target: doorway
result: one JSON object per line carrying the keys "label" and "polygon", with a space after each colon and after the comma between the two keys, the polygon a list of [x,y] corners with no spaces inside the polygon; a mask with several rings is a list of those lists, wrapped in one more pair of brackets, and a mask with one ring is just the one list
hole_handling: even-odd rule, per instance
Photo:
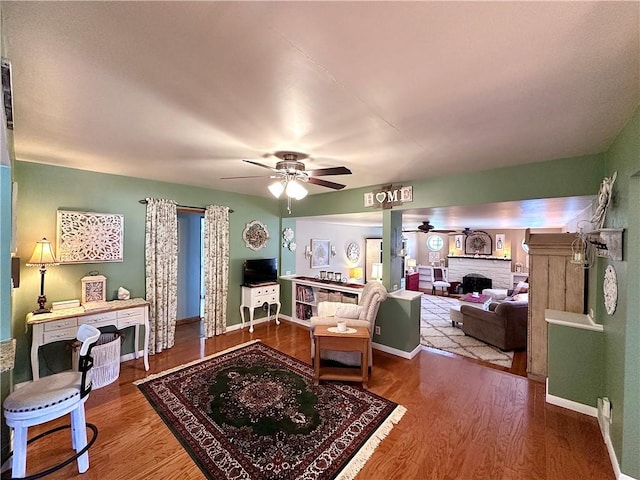
{"label": "doorway", "polygon": [[194,321],[200,321],[203,315],[204,296],[203,267],[203,228],[204,216],[200,211],[182,211],[177,212],[178,224],[178,275],[177,298],[177,323],[186,323]]}

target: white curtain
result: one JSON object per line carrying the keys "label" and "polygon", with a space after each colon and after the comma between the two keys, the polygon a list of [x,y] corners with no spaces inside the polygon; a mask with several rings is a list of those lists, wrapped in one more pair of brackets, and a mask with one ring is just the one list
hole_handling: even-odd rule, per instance
{"label": "white curtain", "polygon": [[229,255],[229,207],[211,205],[206,207],[204,227],[204,285],[205,289],[204,310],[204,330],[206,338],[226,333],[226,318],[228,287]]}
{"label": "white curtain", "polygon": [[174,342],[177,307],[178,235],[176,202],[164,199],[147,198],[145,250],[146,298],[150,303],[150,316],[149,353],[154,354],[173,346]]}

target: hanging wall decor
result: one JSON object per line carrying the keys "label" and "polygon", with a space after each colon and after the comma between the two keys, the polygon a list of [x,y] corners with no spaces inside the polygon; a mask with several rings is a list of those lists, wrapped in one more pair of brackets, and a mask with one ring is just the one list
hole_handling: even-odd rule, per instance
{"label": "hanging wall decor", "polygon": [[605,307],[608,314],[611,315],[615,312],[617,305],[617,297],[618,291],[616,271],[612,265],[608,265],[605,270],[603,286],[604,294]]}
{"label": "hanging wall decor", "polygon": [[63,264],[80,263],[123,262],[124,219],[125,215],[57,210],[57,246],[56,250],[59,263]]}
{"label": "hanging wall decor", "polygon": [[265,247],[269,238],[269,234],[266,225],[258,220],[254,220],[246,224],[245,228],[243,231],[242,236],[246,247],[256,251]]}

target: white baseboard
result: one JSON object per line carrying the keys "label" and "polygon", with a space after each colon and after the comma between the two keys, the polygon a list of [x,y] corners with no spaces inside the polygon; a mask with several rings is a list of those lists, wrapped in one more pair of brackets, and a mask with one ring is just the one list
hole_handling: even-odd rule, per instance
{"label": "white baseboard", "polygon": [[597,408],[560,397],[552,395],[548,393],[549,388],[548,385],[548,377],[546,383],[546,402],[554,405],[558,406],[587,415],[597,418]]}
{"label": "white baseboard", "polygon": [[407,359],[411,359],[415,357],[421,350],[421,346],[419,345],[413,350],[409,352],[401,350],[395,348],[373,342],[372,344],[372,348],[377,350]]}
{"label": "white baseboard", "polygon": [[598,425],[606,446],[615,476],[616,480],[638,480],[621,472],[616,453],[614,449],[608,432],[603,427],[597,408],[548,394],[548,377],[546,383],[546,402],[558,406],[594,417],[598,420]]}

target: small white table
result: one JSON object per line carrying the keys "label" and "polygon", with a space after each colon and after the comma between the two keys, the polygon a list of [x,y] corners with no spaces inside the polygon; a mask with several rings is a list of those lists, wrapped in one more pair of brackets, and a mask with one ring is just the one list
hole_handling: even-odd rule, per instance
{"label": "small white table", "polygon": [[268,313],[268,322],[271,317],[271,305],[275,304],[277,306],[276,310],[275,319],[276,326],[280,324],[279,318],[278,318],[281,306],[279,299],[280,285],[276,283],[253,286],[242,286],[242,299],[240,307],[240,311],[242,322],[242,328],[244,328],[245,321],[244,308],[248,308],[250,321],[249,332],[253,334],[254,309],[261,308],[266,304],[268,305],[267,309]]}
{"label": "small white table", "polygon": [[76,339],[78,327],[83,324],[87,324],[97,327],[114,326],[119,330],[135,325],[134,348],[134,356],[138,359],[139,331],[140,324],[145,327],[143,352],[145,370],[149,371],[148,352],[149,330],[149,302],[141,298],[103,302],[95,308],[89,310],[84,306],[65,309],[42,314],[29,313],[26,318],[27,324],[32,326],[31,364],[33,380],[39,379],[39,366],[38,353],[40,346],[59,341]]}

